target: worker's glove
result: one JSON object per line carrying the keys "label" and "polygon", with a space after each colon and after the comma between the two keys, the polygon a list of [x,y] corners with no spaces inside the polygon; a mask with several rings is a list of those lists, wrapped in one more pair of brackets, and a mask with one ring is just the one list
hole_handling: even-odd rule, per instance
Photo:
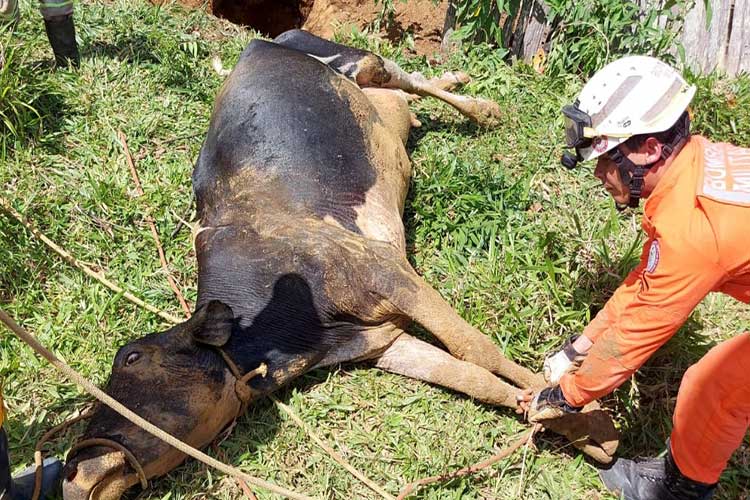
{"label": "worker's glove", "polygon": [[543,366],[543,372],[546,382],[550,384],[558,384],[561,377],[566,373],[574,371],[579,367],[587,353],[580,353],[576,351],[572,344],[579,337],[576,335],[568,339],[561,350],[553,355],[546,357]]}
{"label": "worker's glove", "polygon": [[529,422],[534,423],[541,421],[559,418],[567,414],[579,413],[583,407],[575,407],[570,405],[566,400],[559,385],[556,386],[544,388],[532,399],[528,412],[528,418]]}

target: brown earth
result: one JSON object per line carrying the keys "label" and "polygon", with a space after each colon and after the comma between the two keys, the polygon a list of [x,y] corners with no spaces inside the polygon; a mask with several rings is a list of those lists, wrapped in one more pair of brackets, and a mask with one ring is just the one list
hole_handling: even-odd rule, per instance
{"label": "brown earth", "polygon": [[[354,26],[361,30],[370,25],[379,17],[381,5],[376,5],[374,0],[209,0],[207,8],[212,14],[226,19],[234,23],[254,28],[265,35],[273,37],[289,29],[302,28],[324,38],[331,38],[336,30]],[[436,5],[434,0],[394,0],[395,14],[393,23],[381,30],[381,35],[393,42],[399,42],[410,33],[414,37],[415,51],[420,54],[431,55],[439,50],[448,2],[441,0]],[[199,8],[205,5],[205,0],[178,0],[184,5],[190,8]]]}
{"label": "brown earth", "polygon": [[[444,0],[436,4],[431,0],[409,0],[405,2],[394,0],[395,15],[393,24],[382,30],[381,35],[396,43],[410,32],[414,37],[416,53],[429,54],[439,51],[448,2]],[[376,5],[373,0],[316,0],[303,28],[325,38],[330,38],[338,27],[353,26],[362,29],[379,17],[380,5]]]}

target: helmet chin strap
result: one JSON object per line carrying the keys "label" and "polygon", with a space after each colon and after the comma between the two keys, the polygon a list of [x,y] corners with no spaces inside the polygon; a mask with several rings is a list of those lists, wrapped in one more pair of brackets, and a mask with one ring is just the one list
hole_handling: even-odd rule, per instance
{"label": "helmet chin strap", "polygon": [[662,144],[660,157],[654,162],[643,165],[636,165],[624,154],[617,147],[607,153],[612,160],[617,164],[619,172],[622,182],[628,185],[629,189],[629,201],[627,205],[617,204],[618,209],[622,210],[626,207],[637,208],[639,205],[646,173],[654,166],[660,162],[667,160],[675,151],[679,151],[683,147],[689,136],[689,126],[690,122],[688,114],[686,112],[678,123],[679,129],[670,143],[666,144]]}
{"label": "helmet chin strap", "polygon": [[[660,159],[655,162],[644,165],[636,165],[625,155],[617,148],[609,152],[609,156],[617,165],[620,177],[623,183],[629,186],[629,200],[628,205],[618,204],[618,208],[623,209],[627,206],[635,209],[639,206],[645,175],[649,169],[664,158],[664,147]],[[666,157],[669,157],[670,152]]]}

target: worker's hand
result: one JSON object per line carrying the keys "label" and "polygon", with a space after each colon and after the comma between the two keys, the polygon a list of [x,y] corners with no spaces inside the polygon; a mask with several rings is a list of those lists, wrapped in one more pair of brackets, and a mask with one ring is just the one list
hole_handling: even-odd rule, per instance
{"label": "worker's hand", "polygon": [[561,377],[566,373],[574,371],[579,367],[587,353],[578,352],[573,345],[578,336],[573,336],[565,342],[562,349],[556,353],[545,358],[543,369],[544,379],[550,384],[558,384]]}
{"label": "worker's hand", "polygon": [[556,385],[554,386],[545,388],[535,394],[528,405],[528,419],[530,423],[559,418],[567,414],[576,413],[580,412],[583,407],[574,407],[569,404],[564,396],[560,386]]}

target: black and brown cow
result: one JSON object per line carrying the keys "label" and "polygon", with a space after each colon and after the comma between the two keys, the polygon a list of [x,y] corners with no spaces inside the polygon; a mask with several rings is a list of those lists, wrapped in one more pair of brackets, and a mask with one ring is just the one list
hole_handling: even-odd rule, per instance
{"label": "black and brown cow", "polygon": [[[373,54],[325,41],[300,30],[283,34],[273,42],[252,40],[218,95],[210,126],[192,176],[200,224],[195,243],[199,268],[197,308],[191,319],[170,329],[127,343],[116,355],[107,388],[109,394],[166,431],[198,448],[208,444],[254,400],[274,391],[311,369],[352,361],[370,360],[378,368],[453,389],[489,404],[515,408],[518,389],[543,385],[542,377],[507,360],[488,338],[461,318],[407,263],[402,213],[412,170],[404,145],[412,122],[407,95],[431,95],[446,101],[477,122],[491,124],[498,118],[498,106],[490,101],[455,95],[448,91],[465,77],[453,73],[434,80],[403,72],[398,66]],[[149,478],[165,474],[186,457],[105,407],[96,412],[81,439],[92,446],[77,447],[65,467],[65,499],[114,499],[139,481],[124,452],[90,439],[107,439],[130,451]],[[586,440],[591,419],[613,432],[609,419],[598,411],[547,426],[567,436],[605,462],[616,444],[610,433]],[[405,329],[414,320],[440,340],[446,351],[413,337]],[[243,376],[263,365],[268,373],[245,381]]]}

